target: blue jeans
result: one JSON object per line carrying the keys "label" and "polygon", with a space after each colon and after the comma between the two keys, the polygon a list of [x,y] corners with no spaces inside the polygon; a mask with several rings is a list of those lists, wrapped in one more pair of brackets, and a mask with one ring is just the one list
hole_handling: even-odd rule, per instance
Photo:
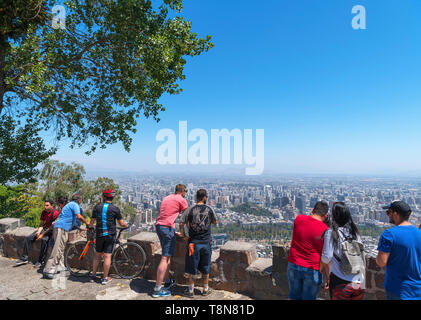
{"label": "blue jeans", "polygon": [[289,294],[289,298],[293,300],[316,300],[322,283],[322,275],[319,271],[308,268],[302,267],[288,262],[287,273],[289,286],[290,290]]}
{"label": "blue jeans", "polygon": [[168,226],[157,225],[156,228],[157,234],[159,238],[161,244],[162,252],[162,256],[168,256],[172,257],[174,255],[175,249],[176,244],[175,229]]}
{"label": "blue jeans", "polygon": [[196,275],[198,270],[204,275],[210,274],[210,268],[212,251],[211,248],[210,243],[206,243],[202,244],[200,243],[194,243],[194,251],[193,255],[189,256],[189,251],[188,247],[186,251],[185,262],[185,272],[192,275]]}

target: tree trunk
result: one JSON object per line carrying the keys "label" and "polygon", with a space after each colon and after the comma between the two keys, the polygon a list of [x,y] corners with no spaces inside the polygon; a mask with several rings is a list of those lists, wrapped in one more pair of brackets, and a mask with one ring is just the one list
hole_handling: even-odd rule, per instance
{"label": "tree trunk", "polygon": [[7,40],[2,37],[1,36],[0,53],[0,115],[1,115],[4,105],[3,103],[4,95],[6,91],[5,74],[6,74],[4,69],[5,67],[5,62],[6,52],[8,44]]}

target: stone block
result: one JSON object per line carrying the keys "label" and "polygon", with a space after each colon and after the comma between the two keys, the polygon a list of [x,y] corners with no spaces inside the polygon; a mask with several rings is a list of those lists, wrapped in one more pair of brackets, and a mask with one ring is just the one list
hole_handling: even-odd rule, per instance
{"label": "stone block", "polygon": [[284,246],[277,244],[273,244],[272,247],[273,257],[280,258],[287,258],[289,254],[289,249]]}
{"label": "stone block", "polygon": [[250,266],[247,267],[246,271],[252,275],[253,276],[263,276],[270,275],[272,272],[272,259],[270,258],[258,258],[257,260],[253,262]]}
{"label": "stone block", "polygon": [[223,290],[231,292],[236,292],[236,288],[235,284],[231,281],[227,282],[215,282],[210,280],[209,283],[209,285],[213,288],[217,290]]}
{"label": "stone block", "polygon": [[218,278],[220,277],[220,273],[219,266],[217,262],[212,262],[210,266],[210,278]]}
{"label": "stone block", "polygon": [[233,276],[236,281],[248,281],[250,277],[248,273],[246,272],[246,268],[242,265],[235,265],[233,269]]}
{"label": "stone block", "polygon": [[77,230],[72,230],[68,232],[68,242],[72,242],[80,240],[86,240],[86,231],[83,229],[79,230],[75,229]]}
{"label": "stone block", "polygon": [[285,247],[278,245],[273,245],[272,248],[273,252],[272,265],[272,271],[275,272],[286,272],[287,268],[288,261],[287,261],[289,253],[289,250]]}
{"label": "stone block", "polygon": [[220,259],[225,262],[232,263],[244,263],[247,267],[254,262],[257,258],[256,245],[252,243],[232,241],[228,241],[225,245],[220,248]]}
{"label": "stone block", "polygon": [[377,288],[382,289],[383,289],[384,285],[385,274],[383,273],[376,273],[374,276],[375,280],[375,284]]}
{"label": "stone block", "polygon": [[154,232],[141,232],[131,237],[126,241],[130,242],[134,242],[138,244],[144,249],[146,256],[146,264],[144,265],[148,266],[153,264],[154,256],[155,252],[159,250],[161,248],[159,239],[156,233]]}
{"label": "stone block", "polygon": [[366,271],[366,289],[371,289],[373,288],[372,281],[373,277],[373,273],[370,271]]}
{"label": "stone block", "polygon": [[252,290],[251,285],[249,281],[235,281],[234,284],[234,292],[243,293],[247,293],[251,291]]}
{"label": "stone block", "polygon": [[386,300],[386,295],[384,290],[382,291],[383,290],[378,290],[375,292],[376,300]]}
{"label": "stone block", "polygon": [[289,287],[287,275],[286,273],[282,273],[274,272],[276,273],[272,273],[272,278],[274,281],[275,285],[279,287],[283,293],[284,292],[289,293]]}
{"label": "stone block", "polygon": [[24,219],[14,218],[4,218],[0,219],[0,233],[4,233],[9,230],[13,230],[19,227],[24,227],[25,225],[25,221]]}
{"label": "stone block", "polygon": [[145,265],[145,267],[144,278],[150,280],[156,280],[157,270],[158,267],[161,260],[162,255],[161,254],[161,249],[158,249],[153,256],[152,263],[148,265]]}
{"label": "stone block", "polygon": [[373,257],[369,257],[367,260],[368,268],[368,270],[379,271],[382,269],[377,265],[376,260],[377,259]]}
{"label": "stone block", "polygon": [[181,239],[183,238],[176,237],[176,245],[174,255],[174,257],[182,257],[184,258],[188,249],[187,245],[188,245],[186,240]]}
{"label": "stone block", "polygon": [[222,272],[221,275],[223,280],[226,281],[230,281],[234,279],[233,272],[233,268],[234,264],[232,263],[220,261],[219,267]]}
{"label": "stone block", "polygon": [[373,292],[368,292],[366,291],[364,295],[363,300],[376,300],[377,298],[376,299],[376,294]]}
{"label": "stone block", "polygon": [[[30,227],[20,227],[22,228],[10,229],[4,233],[3,238],[3,249],[5,257],[16,258],[20,258],[23,252],[24,245],[26,237],[32,234],[37,229]],[[32,256],[36,253],[37,246],[33,246],[35,252]],[[38,255],[39,253],[39,246],[38,248]]]}

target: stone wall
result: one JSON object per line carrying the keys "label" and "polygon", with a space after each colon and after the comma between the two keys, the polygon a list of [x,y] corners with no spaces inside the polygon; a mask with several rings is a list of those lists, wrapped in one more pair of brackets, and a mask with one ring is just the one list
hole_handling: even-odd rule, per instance
{"label": "stone wall", "polygon": [[[0,251],[3,256],[17,259],[21,257],[24,248],[25,238],[35,232],[37,228],[25,226],[25,222],[23,219],[9,218],[0,219]],[[35,263],[38,259],[41,247],[41,241],[37,241],[32,244],[29,254],[29,261]],[[86,234],[86,231],[73,230],[69,232],[69,240],[68,244],[85,238]],[[51,248],[50,247],[47,254],[50,254]]]}
{"label": "stone wall", "polygon": [[[278,245],[273,245],[273,258],[258,258],[255,245],[251,243],[243,242],[229,241],[218,250],[214,250],[212,254],[209,284],[212,288],[245,294],[256,299],[287,299],[289,290],[287,278],[287,263],[289,248]],[[22,253],[25,237],[34,232],[35,228],[26,227],[23,220],[9,218],[0,220],[0,250],[5,257],[19,258]],[[141,232],[131,237],[126,241],[138,243],[145,250],[146,256],[145,268],[141,276],[147,280],[156,280],[156,273],[161,257],[161,247],[157,234],[152,232]],[[374,258],[368,258],[367,263],[367,284],[365,300],[382,300],[386,298],[383,286],[384,276],[384,269],[378,267]],[[187,243],[182,239],[177,238],[175,254],[171,260],[170,273],[176,280],[178,284],[185,285],[189,280],[184,272]],[[87,235],[83,232],[72,231],[69,238],[71,242],[79,240]],[[30,261],[35,262],[39,254],[40,244],[35,244],[30,254]],[[320,290],[319,299],[330,299],[325,290]],[[194,278],[199,287],[202,283],[200,274]],[[110,273],[114,273],[111,267]]]}

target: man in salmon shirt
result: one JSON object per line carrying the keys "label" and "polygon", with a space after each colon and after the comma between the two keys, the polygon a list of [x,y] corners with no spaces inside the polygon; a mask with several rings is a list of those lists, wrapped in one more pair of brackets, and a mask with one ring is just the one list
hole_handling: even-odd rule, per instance
{"label": "man in salmon shirt", "polygon": [[311,216],[301,214],[297,216],[294,222],[292,239],[288,262],[287,273],[290,291],[288,299],[293,300],[316,300],[322,281],[322,275],[319,271],[319,266],[324,243],[323,234],[329,228],[324,222],[328,217],[329,207],[327,201],[318,201],[315,205]]}
{"label": "man in salmon shirt", "polygon": [[[176,283],[173,279],[169,279],[170,260],[174,254],[176,242],[176,234],[181,235],[179,232],[175,232],[175,221],[180,213],[188,209],[188,204],[185,198],[187,190],[185,185],[179,183],[175,188],[175,193],[164,198],[161,204],[158,217],[155,224],[157,233],[160,240],[162,251],[161,260],[157,270],[156,283],[152,297],[163,297],[168,296],[172,293],[168,290]],[[165,278],[166,282],[162,289],[162,283]]]}

